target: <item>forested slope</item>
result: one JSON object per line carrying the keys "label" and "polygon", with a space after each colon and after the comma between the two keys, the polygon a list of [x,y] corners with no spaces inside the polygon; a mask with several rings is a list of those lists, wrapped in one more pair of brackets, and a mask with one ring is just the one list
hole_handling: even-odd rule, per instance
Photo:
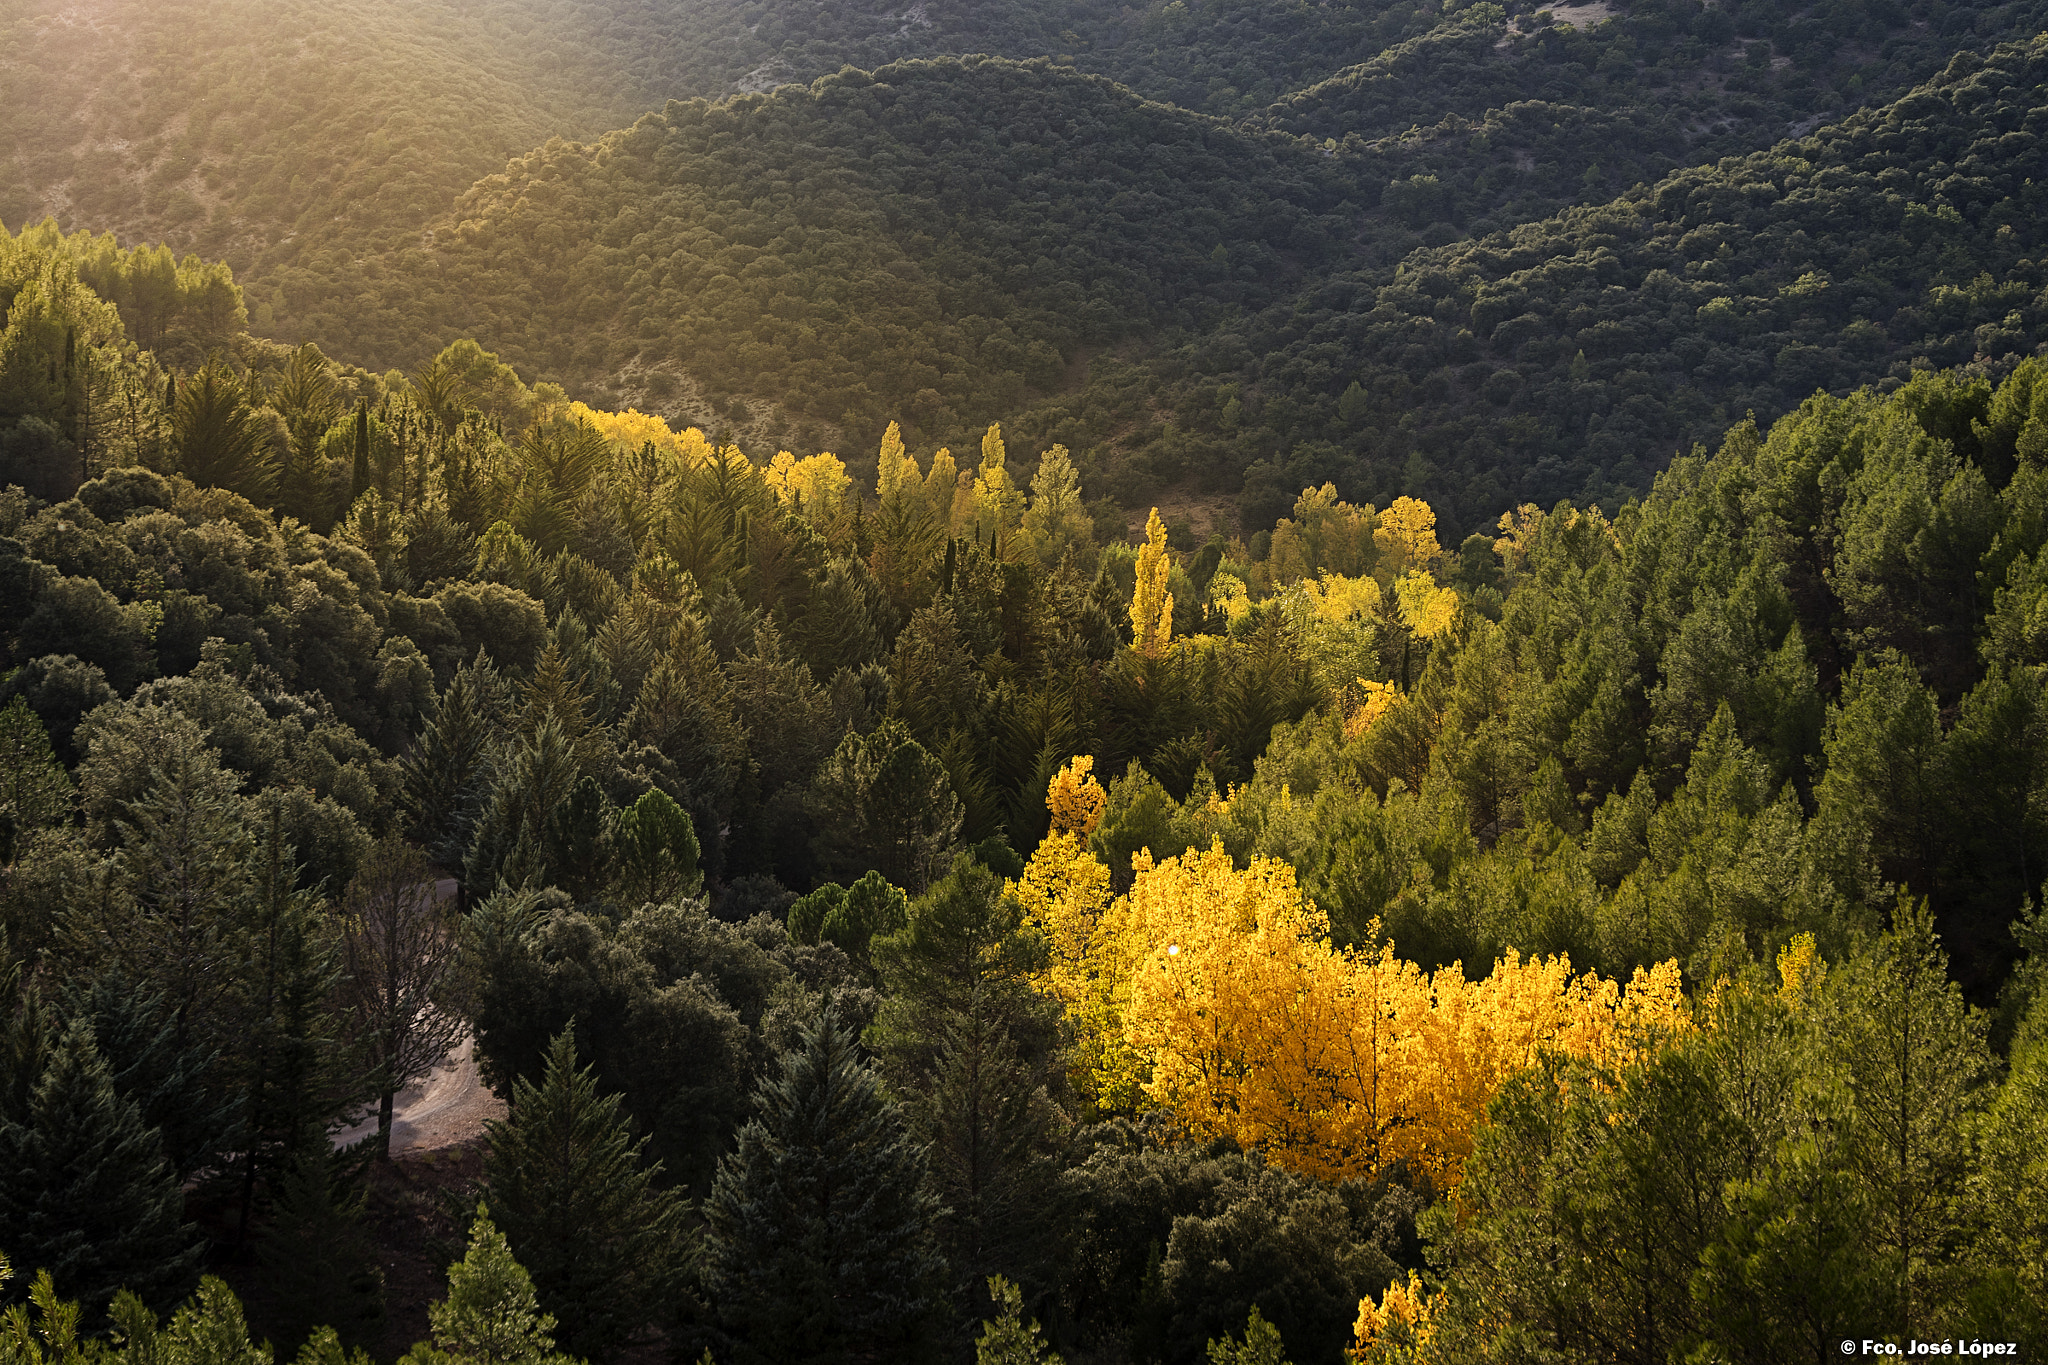
{"label": "forested slope", "polygon": [[[495,1283],[535,1360],[545,1311],[565,1348],[607,1362],[653,1342],[737,1360],[793,1360],[821,1333],[896,1360],[964,1355],[989,1318],[988,1276],[1015,1280],[1065,1351],[1180,1365],[1243,1333],[1298,1361],[1389,1360],[1418,1334],[1439,1360],[1485,1359],[1505,1321],[1563,1357],[1598,1362],[1751,1347],[1761,1360],[1856,1332],[2037,1342],[2044,1313],[2042,888],[2048,865],[2048,374],[2030,357],[2001,379],[1939,371],[1732,428],[1617,511],[1523,505],[1446,552],[1426,502],[1369,505],[1309,486],[1250,542],[1100,544],[1071,459],[991,426],[964,459],[883,440],[870,497],[835,455],[747,452],[639,414],[588,409],[463,341],[409,375],[377,376],[242,334],[233,284],[207,270],[138,296],[157,256],[46,228],[0,240],[0,477],[29,482],[0,496],[0,852],[0,1221],[17,1264],[51,1271],[36,1314],[72,1295],[137,1341],[191,1288],[209,1241],[237,1268],[260,1334],[330,1360],[343,1340],[377,1342],[381,1254],[362,1238],[363,1166],[329,1154],[329,1124],[420,1075],[467,1026],[488,1079],[516,1101],[463,1203],[474,1263],[450,1273],[452,1302]],[[241,1343],[251,1324],[217,1281],[165,1335]],[[139,332],[216,358],[171,376]],[[846,1199],[822,1211],[790,1183],[818,1172]],[[417,896],[442,874],[464,888],[459,903]]]}
{"label": "forested slope", "polygon": [[[469,331],[602,403],[608,396],[761,438],[870,443],[886,413],[955,440],[997,411],[1070,446],[1094,481],[1125,498],[1189,478],[1233,493],[1260,459],[1290,473],[1252,471],[1249,530],[1268,520],[1291,483],[1335,477],[1347,490],[1430,492],[1460,522],[1517,491],[1603,495],[1752,405],[1781,411],[1816,385],[1880,379],[1901,360],[1968,361],[1955,338],[1989,322],[1996,301],[1920,327],[1932,287],[2003,278],[2032,247],[1909,255],[1856,305],[1838,281],[1818,325],[1868,322],[1887,334],[1817,345],[1783,320],[1755,322],[1773,357],[1769,374],[1709,363],[1717,331],[1679,347],[1668,301],[1601,302],[1601,321],[1651,338],[1547,353],[1463,319],[1436,330],[1449,296],[1428,292],[1427,327],[1407,281],[1524,271],[1532,250],[1564,272],[1614,225],[1589,208],[1677,168],[1755,151],[1787,134],[1844,118],[1938,72],[1950,55],[2026,35],[2042,21],[2037,0],[1931,7],[1833,3],[1800,10],[1638,0],[1602,16],[1580,9],[1541,23],[1530,5],[1416,8],[1353,3],[1279,8],[1222,1],[1116,10],[1082,2],[749,8],[725,2],[65,9],[47,0],[10,12],[0,74],[14,112],[0,170],[0,222],[52,209],[63,223],[165,240],[231,261],[248,290],[253,326],[294,341],[313,338],[354,362],[409,365]],[[1948,159],[1972,154],[1928,123],[1962,127],[1979,111],[1916,105],[1901,117],[1929,147],[1887,164],[1936,213]],[[827,81],[585,139],[671,97]],[[1840,139],[1746,163],[1781,192],[1796,161],[1858,158]],[[646,146],[647,125],[698,119],[720,139],[668,134],[670,162],[620,150]],[[1823,248],[1855,252],[1868,228],[1853,209]],[[889,64],[903,57],[987,50],[1012,61]],[[1630,287],[1684,262],[1631,265],[1601,288]],[[1584,348],[1594,387],[1572,398],[1567,367]],[[1519,229],[1509,269],[1478,265]],[[2016,108],[2031,98],[2027,70],[1998,98]],[[805,297],[823,272],[864,283]]]}

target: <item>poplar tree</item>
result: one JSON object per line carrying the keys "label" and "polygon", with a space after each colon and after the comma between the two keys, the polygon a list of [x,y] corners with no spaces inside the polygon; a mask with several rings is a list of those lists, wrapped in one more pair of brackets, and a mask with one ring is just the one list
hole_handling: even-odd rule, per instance
{"label": "poplar tree", "polygon": [[706,1281],[737,1365],[786,1365],[878,1359],[915,1360],[930,1357],[934,1289],[944,1269],[930,1233],[940,1207],[925,1185],[925,1159],[871,1071],[858,1061],[852,1035],[829,1005],[783,1059],[781,1076],[764,1082],[757,1096],[759,1115],[741,1130],[736,1151],[722,1164],[706,1209],[710,1235]]}
{"label": "poplar tree", "polygon": [[640,1331],[656,1321],[675,1293],[687,1260],[684,1202],[676,1191],[655,1186],[661,1163],[642,1160],[648,1138],[633,1139],[619,1094],[599,1095],[594,1067],[578,1068],[573,1026],[553,1038],[539,1087],[522,1077],[515,1082],[510,1118],[490,1125],[490,1145],[484,1168],[485,1190],[508,1242],[532,1275],[539,1301],[558,1317],[563,1345],[572,1353],[595,1360],[610,1359]]}

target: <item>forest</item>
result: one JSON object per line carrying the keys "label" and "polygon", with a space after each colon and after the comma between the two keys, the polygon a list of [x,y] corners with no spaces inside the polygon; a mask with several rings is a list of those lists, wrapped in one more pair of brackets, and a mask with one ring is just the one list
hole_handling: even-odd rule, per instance
{"label": "forest", "polygon": [[[0,1365],[953,1365],[1765,1365],[1929,1339],[2048,1351],[2048,279],[2039,155],[2048,55],[2042,0],[1484,2],[515,0],[24,0],[0,15],[0,902]],[[414,1146],[408,1099],[454,1066],[492,1105],[466,1138]]]}
{"label": "forest", "polygon": [[[1448,547],[1425,500],[1357,503],[1312,486],[1258,535],[1177,546],[1156,511],[1135,543],[1058,445],[1027,453],[993,423],[960,455],[883,433],[871,486],[834,453],[749,452],[638,412],[592,409],[463,340],[408,374],[375,375],[252,336],[226,269],[45,225],[0,240],[5,493],[1,1107],[8,1360],[396,1357],[374,1218],[394,1095],[468,1032],[488,1083],[512,1101],[474,1173],[424,1214],[452,1266],[409,1359],[888,1359],[1254,1361],[1805,1359],[1854,1334],[1973,1334],[2037,1347],[2047,1309],[2041,886],[2048,810],[2048,365],[2028,358],[1999,379],[1940,370],[1731,427],[1618,509],[1524,504]],[[367,1110],[377,1134],[337,1153],[327,1134]]]}
{"label": "forest", "polygon": [[1167,489],[1204,500],[1224,534],[1270,526],[1303,485],[1426,499],[1461,536],[1522,501],[1619,504],[1683,448],[1811,394],[2024,354],[2040,290],[2030,154],[2039,83],[2040,1],[1835,0],[1805,8],[1649,0],[1606,6],[1186,3],[1110,6],[1103,0],[882,7],[592,0],[577,4],[405,5],[118,4],[120,32],[71,22],[57,0],[33,0],[0,26],[0,82],[17,136],[0,154],[0,222],[41,218],[228,263],[246,289],[253,332],[375,370],[413,369],[464,335],[596,408],[635,408],[767,448],[869,448],[890,419],[929,445],[969,443],[990,421],[1070,452],[1088,485],[1135,510]]}

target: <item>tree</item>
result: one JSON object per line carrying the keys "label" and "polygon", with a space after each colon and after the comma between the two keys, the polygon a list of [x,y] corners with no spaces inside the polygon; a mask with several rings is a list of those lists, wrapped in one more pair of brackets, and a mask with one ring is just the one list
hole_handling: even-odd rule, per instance
{"label": "tree", "polygon": [[241,381],[215,357],[185,384],[179,392],[172,419],[180,471],[198,485],[228,488],[260,503],[268,496],[277,476],[264,427],[257,419]]}
{"label": "tree", "polygon": [[24,698],[18,695],[0,713],[0,867],[13,862],[16,844],[25,842],[30,833],[65,819],[73,807],[72,783],[68,774],[56,761],[46,730]]}
{"label": "tree", "polygon": [[850,731],[817,774],[805,805],[818,828],[813,845],[828,875],[876,869],[893,884],[918,892],[939,875],[955,847],[964,814],[941,763],[912,737],[901,721],[890,719],[866,736]]}
{"label": "tree", "polygon": [[997,1317],[985,1323],[976,1343],[976,1365],[1064,1365],[1059,1354],[1048,1350],[1037,1321],[1023,1319],[1023,1292],[1013,1283],[998,1275],[989,1277],[987,1284],[990,1296],[999,1309]]}
{"label": "tree", "polygon": [[323,1123],[306,1124],[287,1160],[273,1170],[270,1186],[273,1202],[272,1218],[256,1248],[267,1286],[276,1304],[275,1334],[284,1345],[310,1341],[321,1328],[333,1329],[341,1342],[357,1346],[372,1336],[383,1318],[383,1273],[361,1222],[367,1192],[354,1177],[355,1157],[334,1151]]}
{"label": "tree", "polygon": [[911,907],[908,924],[871,945],[885,998],[867,1038],[880,1072],[903,1102],[914,1131],[928,1146],[934,1193],[948,1208],[936,1226],[964,1296],[997,1272],[1044,1284],[1059,1220],[1051,1148],[1062,1118],[1046,1092],[1058,1075],[1054,1008],[1029,988],[1029,975],[1044,962],[1044,942],[1024,924],[1020,905],[1005,893],[1004,882],[975,859],[962,859]]}
{"label": "tree", "polygon": [[341,998],[347,1032],[370,1070],[379,1099],[377,1152],[388,1159],[396,1093],[441,1063],[464,1030],[461,1018],[444,997],[452,985],[459,938],[452,906],[438,897],[431,869],[415,847],[388,837],[372,847],[343,899]]}
{"label": "tree", "polygon": [[871,1072],[858,1062],[853,1038],[828,1005],[782,1059],[781,1076],[764,1081],[758,1094],[759,1115],[741,1130],[736,1151],[723,1162],[705,1209],[710,1232],[706,1285],[741,1365],[924,1359],[930,1352],[934,1291],[944,1267],[930,1236],[939,1205],[925,1187],[925,1161]]}
{"label": "tree", "polygon": [[183,1192],[164,1158],[156,1131],[147,1127],[134,1103],[119,1096],[87,1022],[76,1019],[57,1037],[29,1094],[25,1115],[0,1115],[0,1166],[10,1173],[0,1188],[0,1226],[7,1227],[11,1253],[44,1270],[87,1303],[104,1304],[124,1287],[161,1306],[192,1286],[202,1245],[194,1230],[182,1222]]}
{"label": "tree", "polygon": [[680,896],[696,895],[701,888],[700,849],[693,825],[687,813],[658,788],[652,788],[619,814],[614,836],[622,891],[628,901],[666,902]]}
{"label": "tree", "polygon": [[435,864],[456,874],[466,895],[464,867],[473,830],[489,791],[489,756],[497,730],[491,702],[502,690],[489,658],[480,654],[477,660],[457,670],[420,733],[401,760],[407,828]]}
{"label": "tree", "polygon": [[1867,957],[1850,964],[1843,985],[1845,1012],[1835,1035],[1856,1105],[1848,1156],[1871,1201],[1874,1254],[1884,1258],[1891,1281],[1890,1329],[1904,1335],[1925,1334],[1956,1296],[1957,1250],[1967,1226],[1964,1187],[1971,1165],[1970,1135],[1984,1096],[1978,1082],[1989,1063],[1983,1039],[1983,1022],[1962,1001],[1924,903],[1902,897],[1890,928]]}
{"label": "tree", "polygon": [[353,427],[351,476],[349,497],[351,505],[371,488],[370,451],[370,419],[366,399],[359,399],[354,417]]}
{"label": "tree", "polygon": [[1137,560],[1137,576],[1129,613],[1133,631],[1133,647],[1140,656],[1147,658],[1163,658],[1171,637],[1173,614],[1173,598],[1166,585],[1173,564],[1166,546],[1166,530],[1155,506],[1149,515],[1145,532],[1146,540]]}
{"label": "tree", "polygon": [[1080,483],[1066,446],[1056,444],[1042,456],[1032,482],[1032,500],[1023,517],[1023,527],[1037,562],[1048,567],[1058,564],[1068,550],[1088,546],[1093,537],[1093,526],[1084,508]]}
{"label": "tree", "polygon": [[1265,1320],[1258,1307],[1254,1305],[1249,1313],[1242,1341],[1232,1341],[1228,1336],[1208,1342],[1206,1352],[1210,1365],[1287,1365],[1285,1345],[1277,1328]]}
{"label": "tree", "polygon": [[593,1360],[610,1359],[640,1331],[659,1319],[689,1260],[682,1199],[675,1191],[655,1186],[661,1163],[642,1160],[647,1138],[632,1139],[619,1094],[599,1095],[594,1067],[578,1069],[573,1028],[562,1031],[550,1045],[542,1084],[515,1081],[510,1118],[490,1125],[483,1186],[508,1242],[532,1275],[540,1304],[556,1311],[566,1349]]}
{"label": "tree", "polygon": [[540,1310],[531,1278],[513,1255],[503,1234],[493,1224],[486,1205],[479,1204],[464,1258],[449,1268],[449,1296],[429,1306],[432,1343],[419,1343],[401,1359],[407,1365],[571,1365],[572,1358],[554,1351],[554,1319]]}

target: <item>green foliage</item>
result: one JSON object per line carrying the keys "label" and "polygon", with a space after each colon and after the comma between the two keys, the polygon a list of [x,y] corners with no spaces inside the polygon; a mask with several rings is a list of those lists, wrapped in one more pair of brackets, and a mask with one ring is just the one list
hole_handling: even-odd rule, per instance
{"label": "green foliage", "polygon": [[907,923],[870,945],[885,997],[866,1038],[880,1074],[903,1104],[912,1130],[927,1146],[932,1188],[947,1209],[935,1228],[958,1282],[968,1296],[994,1273],[1008,1274],[1035,1286],[1049,1281],[1062,1220],[1053,1158],[1064,1122],[1048,1091],[1060,1084],[1055,1013],[1026,985],[1026,974],[1044,963],[1044,944],[1022,924],[1021,913],[997,876],[975,860],[959,859],[945,877],[911,905]]}
{"label": "green foliage", "polygon": [[1023,1295],[1018,1286],[998,1274],[986,1281],[990,1296],[998,1308],[997,1316],[985,1323],[976,1341],[976,1365],[1062,1365],[1062,1356],[1048,1349],[1038,1323],[1023,1319]]}
{"label": "green foliage", "polygon": [[0,1222],[8,1228],[12,1254],[47,1271],[89,1303],[103,1304],[125,1286],[157,1305],[173,1301],[191,1286],[202,1244],[182,1218],[184,1198],[154,1130],[146,1127],[134,1102],[119,1095],[86,1021],[73,1022],[50,1042],[38,1075],[8,1078],[17,1096],[26,1081],[26,1106],[0,1112],[0,1159],[12,1174],[0,1191]]}
{"label": "green foliage", "polygon": [[539,1309],[532,1278],[514,1257],[503,1234],[494,1225],[485,1206],[480,1203],[463,1258],[448,1268],[449,1290],[447,1298],[428,1306],[433,1341],[416,1345],[403,1359],[413,1365],[566,1365],[572,1358],[553,1351],[555,1319]]}
{"label": "green foliage", "polygon": [[305,1351],[323,1351],[322,1333],[332,1338],[337,1355],[344,1344],[359,1346],[382,1326],[384,1275],[361,1221],[367,1193],[359,1179],[358,1160],[334,1150],[323,1127],[308,1126],[285,1163],[271,1172],[273,1207],[270,1223],[258,1245],[258,1256],[277,1309],[272,1328],[274,1339],[286,1347],[298,1341]]}
{"label": "green foliage", "polygon": [[595,1361],[609,1358],[665,1314],[686,1265],[685,1207],[678,1193],[654,1186],[661,1166],[641,1161],[648,1138],[633,1139],[618,1094],[599,1096],[592,1067],[577,1069],[574,1033],[566,1029],[551,1044],[541,1085],[521,1079],[515,1084],[510,1119],[492,1124],[484,1174],[486,1200],[495,1206],[506,1239],[529,1267],[540,1304],[554,1311],[565,1347]]}
{"label": "green foliage", "polygon": [[1234,1342],[1228,1337],[1208,1342],[1206,1352],[1211,1365],[1287,1365],[1284,1343],[1278,1330],[1263,1318],[1255,1304],[1248,1317],[1242,1342]]}
{"label": "green foliage", "polygon": [[925,1160],[873,1076],[858,1060],[851,1035],[828,1006],[805,1030],[796,1047],[782,1058],[782,1076],[765,1080],[758,1095],[759,1115],[740,1130],[737,1150],[723,1162],[705,1209],[709,1228],[705,1284],[739,1362],[844,1361],[880,1354],[899,1360],[921,1359],[931,1353],[935,1292],[944,1268],[928,1231],[939,1205],[925,1187]]}
{"label": "green foliage", "polygon": [[620,859],[620,877],[628,900],[663,902],[699,893],[703,881],[698,865],[700,849],[690,817],[665,793],[656,788],[642,795],[633,805],[620,812],[614,836]]}

